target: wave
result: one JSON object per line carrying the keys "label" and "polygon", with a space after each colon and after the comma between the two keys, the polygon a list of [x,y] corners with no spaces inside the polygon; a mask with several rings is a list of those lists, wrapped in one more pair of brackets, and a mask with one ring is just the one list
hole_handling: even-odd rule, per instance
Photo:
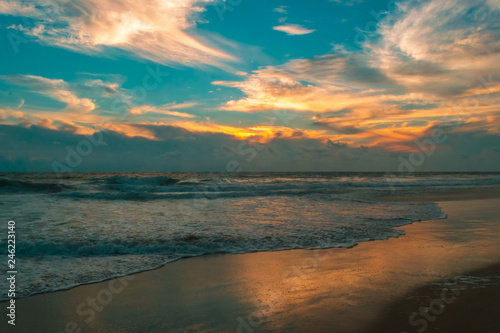
{"label": "wave", "polygon": [[29,181],[18,180],[2,177],[0,177],[0,191],[5,193],[6,192],[12,193],[25,192],[48,192],[53,193],[60,192],[64,190],[69,188],[69,186],[58,183],[41,183]]}
{"label": "wave", "polygon": [[[137,234],[138,230],[113,233],[97,233],[92,236],[76,236],[47,239],[34,238],[19,240],[16,245],[18,250],[17,255],[23,262],[24,272],[29,279],[19,281],[19,296],[23,297],[45,292],[54,291],[156,268],[179,259],[217,253],[227,253],[238,254],[255,252],[303,249],[350,248],[361,242],[399,237],[404,234],[403,230],[394,228],[423,219],[446,218],[437,205],[428,203],[420,204],[407,204],[393,203],[394,210],[408,212],[402,217],[373,218],[369,217],[358,219],[356,223],[335,221],[314,226],[299,225],[300,221],[293,221],[276,229],[271,225],[265,226],[255,225],[248,230],[243,226],[213,228],[205,224],[183,231],[167,229],[170,235],[148,234],[147,238],[141,237],[129,237]],[[0,241],[0,248],[7,249],[5,242]],[[6,282],[0,281],[0,288]]]}
{"label": "wave", "polygon": [[237,175],[215,174],[210,179],[207,175],[187,174],[182,174],[175,178],[164,175],[147,176],[140,174],[124,174],[108,177],[102,177],[98,174],[85,175],[79,174],[77,176],[65,179],[51,178],[47,176],[41,178],[21,179],[0,177],[0,194],[39,193],[47,193],[69,198],[95,200],[120,200],[141,201],[165,199],[171,200],[182,199],[204,199],[282,196],[296,196],[317,194],[334,195],[360,190],[387,191],[399,191],[429,189],[435,190],[456,188],[500,186],[500,178],[490,176],[481,178],[441,176],[437,178],[402,177],[398,178],[374,177],[332,177],[328,178],[308,177],[280,177],[276,178],[262,175],[255,177]]}
{"label": "wave", "polygon": [[[278,196],[294,196],[317,195],[334,195],[346,192],[330,188],[312,188],[306,189],[302,188],[257,190],[258,189],[228,189],[222,192],[214,191],[170,191],[166,192],[160,191],[144,191],[126,190],[122,188],[118,191],[114,192],[93,192],[79,191],[58,193],[60,197],[95,200],[128,200],[132,201],[165,200],[191,199],[208,200],[228,198],[242,198]],[[329,197],[330,200],[337,200],[337,198]]]}
{"label": "wave", "polygon": [[[23,276],[19,281],[19,295],[23,296],[55,290],[154,268],[178,259],[214,253],[242,253],[296,249],[309,249],[351,247],[360,242],[397,237],[405,233],[397,227],[421,220],[428,220],[446,217],[435,203],[386,202],[374,200],[373,189],[359,190],[334,182],[250,182],[221,183],[208,192],[201,176],[196,179],[157,177],[105,177],[87,176],[84,183],[67,183],[68,187],[56,195],[31,195],[26,205],[26,198],[13,196],[10,200],[18,205],[2,205],[2,213],[15,219],[23,229],[23,237],[16,242],[16,254],[23,263]],[[247,198],[242,200],[217,200],[196,202],[183,200],[150,201],[150,199],[194,198]],[[6,240],[0,238],[0,254],[7,250]],[[74,198],[111,199],[122,198],[114,202],[103,200],[73,200]],[[152,188],[166,192],[147,192]],[[132,191],[123,191],[125,187],[136,188]],[[7,281],[0,281],[0,290]],[[17,208],[23,203],[23,212]],[[108,186],[116,186],[117,190],[112,190]]]}
{"label": "wave", "polygon": [[416,182],[400,181],[389,182],[385,181],[309,181],[305,180],[292,182],[286,181],[258,182],[226,182],[216,181],[208,182],[174,179],[166,177],[136,178],[117,178],[113,177],[100,182],[97,186],[75,188],[71,191],[65,191],[57,194],[64,197],[94,200],[124,200],[141,201],[166,199],[170,200],[185,199],[208,199],[229,198],[281,196],[326,195],[335,196],[356,191],[387,194],[393,191],[420,190],[432,189],[437,190],[445,190],[451,188],[484,187],[500,185],[500,179],[466,180],[429,180]]}
{"label": "wave", "polygon": [[356,244],[356,240],[364,240],[385,239],[389,237],[398,235],[398,232],[390,231],[391,227],[387,227],[376,232],[372,230],[369,234],[353,228],[344,227],[328,232],[324,231],[315,235],[277,236],[268,235],[261,237],[249,235],[216,235],[188,234],[176,236],[171,238],[139,239],[134,240],[114,239],[109,239],[97,241],[61,241],[57,242],[51,241],[17,241],[18,256],[23,258],[55,256],[76,257],[80,258],[85,257],[114,256],[155,254],[159,255],[188,256],[216,253],[242,253],[290,249],[304,249],[342,247],[350,247]]}
{"label": "wave", "polygon": [[142,177],[136,176],[138,177],[112,177],[101,179],[106,183],[112,185],[123,185],[146,186],[168,186],[173,185],[179,182],[181,180],[171,178],[167,176],[146,177]]}
{"label": "wave", "polygon": [[[290,195],[325,192],[329,193],[341,190],[368,189],[382,189],[398,190],[428,188],[440,189],[473,186],[500,186],[500,177],[488,175],[480,177],[475,177],[468,175],[456,175],[434,176],[429,178],[404,176],[397,177],[385,176],[317,177],[304,174],[302,178],[297,175],[293,177],[289,175],[279,177],[266,175],[214,174],[210,177],[205,174],[180,174],[175,178],[166,175],[130,174],[103,177],[99,174],[77,174],[73,177],[59,178],[53,175],[31,175],[32,178],[0,177],[0,194],[39,192],[58,193],[63,192],[65,196],[77,198],[99,199],[142,200],[165,198],[174,199],[190,198],[199,196],[214,197],[240,197],[244,191],[250,196],[267,195]],[[169,195],[162,195],[162,193],[172,193]],[[119,192],[128,193],[124,195]]]}

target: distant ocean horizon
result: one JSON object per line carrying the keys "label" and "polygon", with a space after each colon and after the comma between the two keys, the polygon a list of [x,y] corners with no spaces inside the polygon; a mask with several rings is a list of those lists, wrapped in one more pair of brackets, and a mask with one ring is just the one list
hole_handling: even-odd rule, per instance
{"label": "distant ocean horizon", "polygon": [[[500,172],[422,172],[409,174],[376,172],[250,172],[231,173],[185,172],[76,172],[71,173],[0,173],[0,214],[3,221],[16,220],[16,256],[19,268],[18,291],[21,297],[63,289],[155,268],[179,259],[213,253],[242,253],[296,249],[349,248],[361,242],[398,237],[404,233],[399,227],[416,221],[446,218],[445,214],[436,203],[428,202],[396,202],[382,200],[383,195],[449,190],[500,187]],[[5,234],[0,240],[2,251],[8,248]],[[6,281],[0,281],[0,288],[6,288]]]}

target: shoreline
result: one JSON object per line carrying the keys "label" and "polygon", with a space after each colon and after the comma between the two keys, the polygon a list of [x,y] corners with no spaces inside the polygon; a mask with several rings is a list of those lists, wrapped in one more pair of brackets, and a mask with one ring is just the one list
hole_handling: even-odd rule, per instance
{"label": "shoreline", "polygon": [[[168,330],[174,332],[203,330],[208,331],[269,331],[287,328],[291,331],[299,331],[305,327],[312,327],[318,332],[326,331],[334,325],[338,332],[371,331],[387,310],[394,316],[399,315],[390,306],[418,287],[444,278],[490,266],[500,261],[500,245],[496,247],[485,240],[497,234],[486,228],[498,222],[498,199],[477,199],[469,208],[470,200],[438,202],[449,219],[419,222],[395,228],[405,230],[406,234],[397,238],[359,243],[356,247],[347,249],[337,248],[318,250],[292,250],[238,254],[212,254],[178,260],[155,269],[105,281],[74,287],[67,290],[35,295],[17,300],[19,319],[16,326],[28,330],[38,328],[42,331],[77,331],[78,327],[83,332],[117,332],[124,328],[129,332],[156,331]],[[111,295],[111,299],[99,312],[87,304],[89,298],[105,301]],[[471,245],[463,239],[477,223],[483,223]],[[464,245],[473,246],[482,259],[478,261],[472,254],[463,251]],[[86,321],[92,312],[94,316],[90,323]],[[457,260],[450,260],[450,254],[455,255]],[[483,195],[479,189],[476,198]]]}

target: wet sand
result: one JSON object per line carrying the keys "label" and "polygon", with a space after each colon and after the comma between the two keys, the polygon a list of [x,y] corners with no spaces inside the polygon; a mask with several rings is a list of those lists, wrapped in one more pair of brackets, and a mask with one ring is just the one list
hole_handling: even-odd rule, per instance
{"label": "wet sand", "polygon": [[[487,195],[488,199],[469,200],[483,197],[482,191],[468,192],[461,201],[438,201],[444,212],[448,214],[448,219],[420,222],[401,227],[407,234],[398,238],[362,243],[352,249],[300,250],[235,255],[219,254],[181,260],[152,271],[59,292],[35,296],[17,301],[16,328],[5,330],[6,320],[0,323],[0,331],[15,332],[263,332],[277,331],[298,332],[415,332],[421,327],[409,325],[408,317],[421,307],[427,307],[442,287],[440,281],[460,279],[467,287],[428,327],[430,331],[440,327],[440,332],[458,332],[451,323],[456,313],[465,318],[463,311],[467,311],[469,321],[482,320],[482,325],[495,325],[497,318],[487,315],[497,313],[498,283],[493,277],[499,275],[494,267],[483,280],[474,279],[470,273],[500,263],[500,196]],[[474,305],[493,306],[494,310],[482,311]],[[472,307],[478,311],[468,311]]]}
{"label": "wet sand", "polygon": [[416,288],[387,307],[384,313],[374,325],[365,332],[418,332],[425,329],[429,332],[453,333],[462,332],[500,333],[500,321],[498,316],[500,305],[500,264],[464,274],[456,280],[439,281]]}

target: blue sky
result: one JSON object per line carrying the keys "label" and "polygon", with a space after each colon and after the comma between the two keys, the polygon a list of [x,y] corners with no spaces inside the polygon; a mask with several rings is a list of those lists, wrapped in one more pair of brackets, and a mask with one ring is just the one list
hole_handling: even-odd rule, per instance
{"label": "blue sky", "polygon": [[[53,171],[61,165],[72,171],[227,171],[231,161],[238,161],[243,171],[392,171],[404,168],[401,161],[410,160],[415,171],[498,171],[500,164],[499,56],[500,36],[500,4],[499,0],[417,1],[318,0],[313,2],[295,1],[150,0],[146,1],[78,0],[0,1],[0,46],[3,51],[0,66],[0,134],[4,143],[0,155],[0,171]],[[90,136],[102,134],[104,139],[75,166],[68,166],[67,155]],[[255,149],[259,157],[248,161],[253,154],[244,149]],[[436,140],[436,133],[442,134],[443,140]]]}

